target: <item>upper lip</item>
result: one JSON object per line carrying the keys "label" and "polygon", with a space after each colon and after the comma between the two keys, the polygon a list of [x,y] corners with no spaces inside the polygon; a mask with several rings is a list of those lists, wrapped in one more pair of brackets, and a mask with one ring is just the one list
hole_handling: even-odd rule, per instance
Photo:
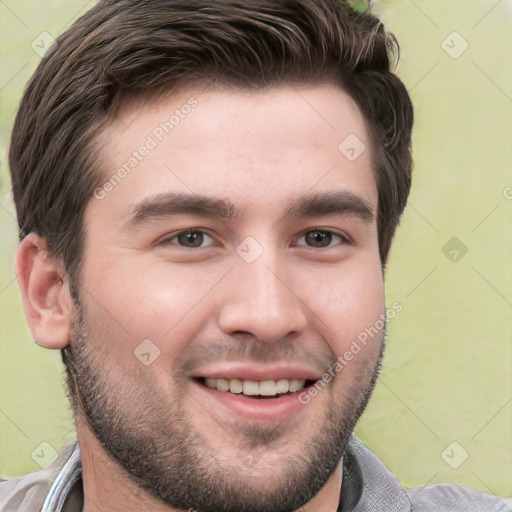
{"label": "upper lip", "polygon": [[287,363],[262,366],[261,365],[242,363],[235,364],[231,363],[217,363],[202,368],[194,373],[193,377],[200,378],[222,378],[228,380],[236,379],[258,381],[288,379],[318,380],[322,378],[322,373],[318,369],[303,365],[291,365]]}

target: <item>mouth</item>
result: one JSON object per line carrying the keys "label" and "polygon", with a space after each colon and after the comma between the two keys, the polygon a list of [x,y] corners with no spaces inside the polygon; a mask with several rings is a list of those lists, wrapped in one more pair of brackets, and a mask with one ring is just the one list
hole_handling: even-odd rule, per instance
{"label": "mouth", "polygon": [[309,387],[318,381],[312,380],[289,378],[291,379],[281,378],[277,380],[251,380],[235,378],[224,378],[209,377],[197,377],[193,379],[197,390],[207,401],[210,413],[216,415],[220,422],[233,418],[237,418],[245,422],[253,422],[275,424],[292,421],[297,415],[312,414],[312,405],[306,405],[301,399],[301,395],[308,392]]}
{"label": "mouth", "polygon": [[293,364],[283,362],[265,366],[248,363],[217,362],[196,370],[195,374],[191,376],[198,399],[204,398],[210,413],[218,418],[218,422],[235,420],[271,424],[279,424],[295,421],[310,415],[319,414],[319,409],[325,402],[325,398],[311,402],[302,398],[303,394],[309,392],[323,377],[322,369],[311,364]]}
{"label": "mouth", "polygon": [[243,396],[255,400],[276,400],[282,398],[291,396],[301,391],[314,384],[315,380],[297,379],[261,380],[255,380],[216,378],[197,378],[196,381],[203,386],[210,389],[229,394]]}

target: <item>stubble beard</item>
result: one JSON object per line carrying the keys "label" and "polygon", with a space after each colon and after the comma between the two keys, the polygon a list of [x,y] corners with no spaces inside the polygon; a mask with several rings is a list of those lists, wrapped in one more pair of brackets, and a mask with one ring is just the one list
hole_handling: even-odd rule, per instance
{"label": "stubble beard", "polygon": [[[70,345],[63,351],[68,377],[68,393],[74,406],[76,419],[85,422],[106,452],[134,482],[158,499],[174,508],[202,512],[294,512],[315,496],[338,466],[355,425],[368,403],[379,373],[384,350],[384,335],[379,339],[381,347],[377,360],[366,361],[354,382],[345,383],[342,394],[332,401],[332,405],[316,423],[314,433],[305,438],[303,433],[276,428],[272,429],[249,426],[240,429],[238,439],[232,441],[231,446],[237,445],[238,452],[277,448],[280,455],[278,473],[275,464],[269,469],[274,471],[264,476],[266,485],[261,485],[263,458],[252,467],[244,466],[235,454],[230,464],[219,457],[204,434],[193,427],[183,412],[183,400],[174,398],[184,394],[182,386],[177,386],[175,396],[170,396],[151,386],[151,381],[123,374],[116,379],[105,363],[107,355],[98,348],[106,345],[90,338],[90,324],[78,300]],[[294,433],[297,439],[297,454],[278,449],[280,445],[285,447]],[[343,370],[333,381],[343,377]]]}

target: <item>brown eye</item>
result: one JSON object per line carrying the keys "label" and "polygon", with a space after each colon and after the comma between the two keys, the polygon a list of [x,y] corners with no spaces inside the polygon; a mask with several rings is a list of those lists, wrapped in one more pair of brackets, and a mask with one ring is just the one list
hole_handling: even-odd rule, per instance
{"label": "brown eye", "polygon": [[198,230],[189,229],[179,233],[174,236],[162,240],[161,244],[166,245],[171,244],[180,246],[186,248],[195,248],[206,247],[212,245],[213,239],[207,234],[203,232]]}
{"label": "brown eye", "polygon": [[199,232],[195,231],[185,231],[187,232],[180,233],[177,237],[180,244],[189,247],[198,247],[202,245],[203,239],[203,234]]}
{"label": "brown eye", "polygon": [[310,231],[305,236],[306,243],[314,247],[325,247],[329,245],[332,239],[332,234],[328,232],[318,231]]}
{"label": "brown eye", "polygon": [[[300,238],[297,245],[302,246],[307,246],[315,248],[320,248],[329,247],[333,245],[337,245],[345,243],[348,243],[348,240],[340,235],[326,230],[315,229],[307,232]],[[333,244],[332,242],[338,242]]]}

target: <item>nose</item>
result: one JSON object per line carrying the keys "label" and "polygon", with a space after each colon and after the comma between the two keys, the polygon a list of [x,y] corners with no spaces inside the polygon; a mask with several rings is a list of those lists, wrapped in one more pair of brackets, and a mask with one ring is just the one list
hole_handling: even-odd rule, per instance
{"label": "nose", "polygon": [[225,283],[219,319],[219,326],[222,331],[232,336],[249,334],[264,342],[275,342],[293,334],[302,332],[306,328],[307,322],[307,307],[301,299],[297,281],[290,277],[291,269],[287,269],[285,265],[279,265],[276,258],[270,258],[263,255],[252,263],[247,263],[240,258],[235,264],[235,268],[228,274],[230,280]]}

